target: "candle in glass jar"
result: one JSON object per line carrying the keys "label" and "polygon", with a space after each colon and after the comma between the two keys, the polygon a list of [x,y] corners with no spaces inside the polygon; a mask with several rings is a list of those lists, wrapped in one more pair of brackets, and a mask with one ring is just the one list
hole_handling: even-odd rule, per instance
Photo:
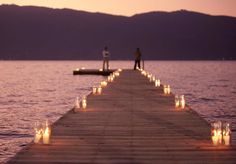
{"label": "candle in glass jar", "polygon": [[39,130],[36,129],[35,132],[34,143],[39,143],[42,137],[42,134],[41,129]]}
{"label": "candle in glass jar", "polygon": [[223,135],[223,139],[226,146],[229,146],[230,144],[230,136],[228,135],[224,136]]}
{"label": "candle in glass jar", "polygon": [[86,96],[84,96],[82,100],[82,105],[83,109],[85,109],[87,105],[87,103]]}
{"label": "candle in glass jar", "polygon": [[102,87],[100,85],[97,89],[97,93],[100,94],[102,93]]}
{"label": "candle in glass jar", "polygon": [[217,146],[218,144],[218,136],[212,136],[212,141],[213,145]]}
{"label": "candle in glass jar", "polygon": [[49,144],[50,142],[50,136],[49,127],[46,127],[46,128],[43,134],[43,144]]}
{"label": "candle in glass jar", "polygon": [[156,80],[155,81],[155,87],[160,87],[160,80],[158,79]]}
{"label": "candle in glass jar", "polygon": [[97,89],[94,85],[92,89],[94,95],[95,93],[96,95]]}
{"label": "candle in glass jar", "polygon": [[171,90],[170,85],[167,85],[167,94],[170,94],[171,92]]}
{"label": "candle in glass jar", "polygon": [[223,124],[223,140],[225,145],[228,146],[230,145],[230,133],[231,135],[230,124],[226,122]]}
{"label": "candle in glass jar", "polygon": [[180,101],[178,95],[176,95],[175,98],[175,106],[177,109],[180,105]]}
{"label": "candle in glass jar", "polygon": [[107,86],[107,82],[106,81],[102,81],[101,84],[102,88],[103,87]]}
{"label": "candle in glass jar", "polygon": [[45,127],[43,133],[43,144],[50,144],[50,140],[51,130],[48,124],[48,121],[46,121]]}
{"label": "candle in glass jar", "polygon": [[167,94],[167,86],[165,84],[163,87],[164,94]]}
{"label": "candle in glass jar", "polygon": [[118,76],[117,77],[121,74],[118,72],[113,73],[116,75],[114,76]]}
{"label": "candle in glass jar", "polygon": [[156,79],[154,75],[152,78],[152,82],[154,82]]}
{"label": "candle in glass jar", "polygon": [[183,94],[181,97],[180,95],[180,105],[183,110],[185,107],[185,99]]}
{"label": "candle in glass jar", "polygon": [[111,77],[111,82],[115,81],[114,80],[114,77],[112,75]]}

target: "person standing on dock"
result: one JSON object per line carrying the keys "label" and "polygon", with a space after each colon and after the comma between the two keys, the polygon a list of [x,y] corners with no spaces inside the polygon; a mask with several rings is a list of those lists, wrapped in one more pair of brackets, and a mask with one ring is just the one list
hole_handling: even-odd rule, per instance
{"label": "person standing on dock", "polygon": [[106,66],[106,70],[109,70],[109,60],[110,54],[108,50],[108,48],[109,47],[105,46],[103,52],[102,50],[103,60],[103,72],[105,69],[105,64]]}
{"label": "person standing on dock", "polygon": [[141,69],[140,63],[141,59],[141,55],[142,57],[141,52],[139,48],[137,48],[135,54],[134,53],[135,57],[135,62],[134,69],[135,71],[138,64],[138,68]]}

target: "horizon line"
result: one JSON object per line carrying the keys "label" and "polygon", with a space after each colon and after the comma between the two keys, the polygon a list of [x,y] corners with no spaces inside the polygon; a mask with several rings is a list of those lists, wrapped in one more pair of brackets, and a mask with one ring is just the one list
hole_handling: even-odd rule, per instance
{"label": "horizon line", "polygon": [[115,14],[111,13],[104,12],[98,11],[93,11],[83,10],[72,8],[62,7],[64,8],[55,7],[32,5],[20,5],[12,3],[13,4],[2,3],[0,6],[9,6],[26,7],[30,7],[43,8],[57,10],[70,10],[74,11],[92,13],[97,14],[95,13],[102,14],[116,16],[127,17],[131,17],[142,14],[153,13],[161,12],[166,13],[171,13],[184,11],[198,13],[207,15],[212,16],[223,16],[236,18],[236,16],[228,15],[224,15],[216,14],[218,15],[203,12],[191,10],[185,9],[180,9],[171,11],[157,10],[153,10],[137,13],[130,15]]}

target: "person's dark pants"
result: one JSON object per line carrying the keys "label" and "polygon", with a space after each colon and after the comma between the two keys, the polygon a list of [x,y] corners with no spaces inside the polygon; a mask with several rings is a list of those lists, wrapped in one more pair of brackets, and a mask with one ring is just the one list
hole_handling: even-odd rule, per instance
{"label": "person's dark pants", "polygon": [[135,60],[134,70],[136,70],[136,66],[138,65],[139,70],[141,68],[140,64],[140,60]]}

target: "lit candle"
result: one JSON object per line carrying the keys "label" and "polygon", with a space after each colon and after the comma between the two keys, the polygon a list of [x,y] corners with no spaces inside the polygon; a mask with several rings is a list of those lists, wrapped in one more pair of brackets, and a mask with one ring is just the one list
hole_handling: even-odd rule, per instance
{"label": "lit candle", "polygon": [[160,80],[158,79],[156,80],[155,81],[155,87],[160,87]]}
{"label": "lit candle", "polygon": [[41,129],[37,130],[39,129],[35,129],[34,142],[35,143],[39,143],[42,137],[42,130]]}
{"label": "lit candle", "polygon": [[114,73],[117,78],[120,74],[119,72],[118,72],[116,72]]}
{"label": "lit candle", "polygon": [[183,110],[185,107],[185,99],[183,94],[180,98],[180,105]]}
{"label": "lit candle", "polygon": [[87,103],[86,96],[83,96],[82,102],[82,106],[84,110],[85,109],[87,105]]}
{"label": "lit candle", "polygon": [[214,146],[217,146],[219,143],[219,137],[217,133],[217,128],[216,130],[217,126],[216,123],[213,123],[212,137],[212,142]]}
{"label": "lit candle", "polygon": [[107,82],[106,81],[102,81],[101,84],[102,88],[103,87],[107,86]]}
{"label": "lit candle", "polygon": [[180,105],[180,103],[178,95],[176,95],[175,98],[175,106],[177,109]]}
{"label": "lit candle", "polygon": [[51,130],[49,126],[47,121],[46,120],[46,124],[43,134],[43,144],[50,144],[50,138]]}
{"label": "lit candle", "polygon": [[230,128],[230,124],[228,123],[224,123],[223,126],[223,140],[225,145],[228,146],[230,145],[230,135],[231,131]]}
{"label": "lit candle", "polygon": [[143,75],[145,75],[146,72],[144,70],[140,73]]}
{"label": "lit candle", "polygon": [[163,87],[164,94],[167,94],[167,86],[165,84]]}
{"label": "lit candle", "polygon": [[217,145],[222,143],[222,125],[221,121],[216,121],[218,122],[215,122],[211,124],[212,130],[212,139],[213,145]]}
{"label": "lit candle", "polygon": [[104,69],[99,69],[99,72],[102,72],[103,70]]}
{"label": "lit candle", "polygon": [[154,75],[152,78],[152,82],[154,82],[156,79]]}
{"label": "lit candle", "polygon": [[119,68],[118,71],[121,72],[123,70]]}
{"label": "lit candle", "polygon": [[107,81],[110,82],[111,82],[111,76],[108,76]]}
{"label": "lit candle", "polygon": [[76,71],[79,71],[81,69],[77,68]]}
{"label": "lit candle", "polygon": [[218,144],[218,136],[212,136],[212,141],[213,145],[217,146]]}
{"label": "lit candle", "polygon": [[100,85],[97,89],[97,93],[100,95],[102,92],[102,87]]}
{"label": "lit candle", "polygon": [[93,94],[96,94],[97,90],[97,89],[94,85],[92,89]]}
{"label": "lit candle", "polygon": [[167,85],[167,94],[170,94],[171,92],[171,90],[170,85]]}
{"label": "lit candle", "polygon": [[50,142],[50,136],[49,127],[46,127],[46,128],[43,134],[43,144],[49,144]]}
{"label": "lit candle", "polygon": [[115,77],[111,76],[111,82],[113,82],[114,78]]}
{"label": "lit candle", "polygon": [[223,139],[226,146],[229,146],[230,144],[230,136],[228,135],[224,136],[223,135]]}
{"label": "lit candle", "polygon": [[171,90],[170,91],[170,86],[168,85],[164,85],[163,90],[164,88],[164,94],[167,94],[165,95],[170,94]]}

